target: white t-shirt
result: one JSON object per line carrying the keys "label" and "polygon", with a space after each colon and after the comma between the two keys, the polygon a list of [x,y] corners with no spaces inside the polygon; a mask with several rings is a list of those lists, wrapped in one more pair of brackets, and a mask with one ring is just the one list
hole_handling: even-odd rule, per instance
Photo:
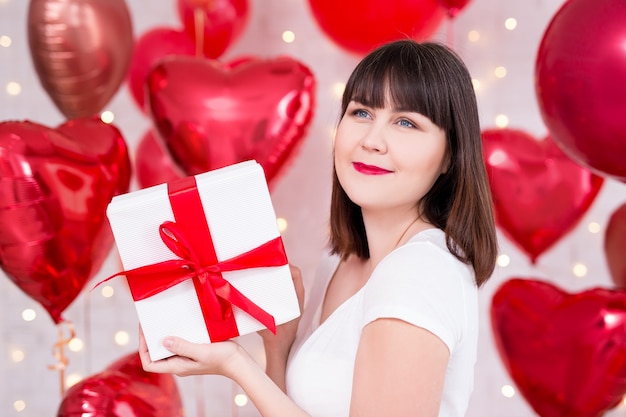
{"label": "white t-shirt", "polygon": [[362,330],[367,324],[379,318],[396,318],[426,329],[440,338],[449,348],[450,353],[439,417],[463,417],[473,388],[474,368],[477,354],[478,318],[477,289],[472,268],[457,260],[446,247],[445,234],[440,229],[429,229],[415,235],[412,239],[386,256],[375,269],[366,284],[356,293],[342,304],[319,326],[321,306],[330,280],[339,263],[338,256],[328,256],[321,264],[314,282],[307,295],[307,302],[290,355],[287,368],[287,393],[297,404],[314,417],[347,417],[349,413],[355,357]]}

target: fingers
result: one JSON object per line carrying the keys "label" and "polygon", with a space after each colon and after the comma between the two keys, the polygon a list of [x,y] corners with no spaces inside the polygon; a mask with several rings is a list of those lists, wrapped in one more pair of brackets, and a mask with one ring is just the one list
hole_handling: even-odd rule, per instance
{"label": "fingers", "polygon": [[147,343],[143,332],[141,327],[140,325],[138,329],[139,343],[139,351],[147,351]]}
{"label": "fingers", "polygon": [[148,350],[141,348],[141,344],[146,342],[140,335],[140,350],[139,352],[143,369],[148,372],[161,373],[172,373],[180,376],[184,376],[188,374],[190,369],[197,361],[188,355],[193,355],[193,344],[184,340],[179,338],[169,337],[165,339],[163,345],[175,355],[155,362],[150,358]]}
{"label": "fingers", "polygon": [[143,369],[148,372],[165,373],[176,373],[180,371],[181,363],[190,360],[185,358],[187,352],[191,353],[194,350],[189,346],[194,345],[180,338],[169,337],[164,340],[163,345],[174,354],[183,357],[172,357],[156,361],[152,361],[148,349],[146,339],[140,326],[139,329],[139,345],[138,350]]}
{"label": "fingers", "polygon": [[304,301],[304,288],[301,270],[297,267],[291,264],[289,264],[290,269],[294,286],[299,303],[300,310],[302,313]]}
{"label": "fingers", "polygon": [[152,362],[150,358],[146,341],[141,326],[139,326],[139,333],[138,331],[139,338],[139,342],[138,351],[142,364],[144,370],[149,371],[146,369],[146,365]]}
{"label": "fingers", "polygon": [[292,276],[292,278],[295,282],[297,280],[301,281],[302,279],[302,274],[300,269],[296,266],[292,264],[289,264],[290,271]]}
{"label": "fingers", "polygon": [[201,352],[200,351],[202,345],[190,342],[186,340],[176,337],[171,336],[167,337],[163,340],[163,346],[169,351],[176,355],[186,357],[192,359],[196,359]]}
{"label": "fingers", "polygon": [[151,360],[148,349],[146,340],[140,325],[139,327],[139,342],[138,351],[144,371],[151,372],[158,372],[154,368],[153,364],[156,363]]}
{"label": "fingers", "polygon": [[179,376],[183,376],[207,374],[213,374],[226,375],[229,370],[229,364],[238,363],[235,359],[239,357],[240,352],[237,344],[231,341],[227,341],[205,344],[201,344],[193,343],[177,337],[167,337],[164,341],[163,345],[175,355],[156,361],[152,361],[149,356],[147,350],[140,351],[140,355],[142,363],[143,369],[148,372],[163,373],[170,373]]}
{"label": "fingers", "polygon": [[145,371],[156,373],[165,373],[174,374],[178,376],[186,376],[194,374],[192,370],[196,367],[196,363],[188,358],[177,356],[174,356],[156,361],[143,362],[142,358],[142,364]]}

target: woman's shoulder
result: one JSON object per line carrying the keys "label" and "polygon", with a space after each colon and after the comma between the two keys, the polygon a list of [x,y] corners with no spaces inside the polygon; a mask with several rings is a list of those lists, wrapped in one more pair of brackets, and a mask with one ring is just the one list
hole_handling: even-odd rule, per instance
{"label": "woman's shoulder", "polygon": [[471,268],[457,259],[447,248],[445,233],[439,230],[428,230],[415,236],[406,243],[393,251],[379,263],[367,284],[363,296],[364,324],[382,317],[394,317],[428,330],[442,339],[452,351],[469,328],[468,314],[472,314],[477,308],[477,289],[475,285]]}
{"label": "woman's shoulder", "polygon": [[421,231],[412,236],[404,245],[400,246],[397,250],[401,250],[404,248],[411,248],[416,249],[428,247],[426,246],[415,245],[416,243],[429,244],[434,247],[438,248],[446,253],[450,253],[446,241],[446,235],[444,231],[438,228],[430,228]]}
{"label": "woman's shoulder", "polygon": [[475,287],[472,267],[461,261],[451,253],[447,246],[445,233],[439,229],[428,229],[415,235],[407,242],[390,253],[378,264],[373,273],[371,279],[373,286],[378,282],[386,285],[390,282],[404,283],[406,285],[421,287],[426,286],[448,288],[461,286],[470,288]]}
{"label": "woman's shoulder", "polygon": [[457,267],[465,265],[452,254],[448,247],[445,232],[440,229],[434,228],[421,231],[412,237],[404,244],[400,246],[387,255],[380,263],[382,266],[408,263],[415,265],[428,265],[432,263],[441,264],[445,264],[443,266]]}

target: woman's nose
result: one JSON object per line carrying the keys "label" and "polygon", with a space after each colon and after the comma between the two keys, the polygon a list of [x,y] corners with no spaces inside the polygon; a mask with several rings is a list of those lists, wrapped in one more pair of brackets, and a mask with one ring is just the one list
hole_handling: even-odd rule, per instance
{"label": "woman's nose", "polygon": [[380,126],[372,125],[370,129],[363,135],[361,142],[361,146],[366,150],[374,152],[384,153],[387,149],[385,137],[384,127]]}

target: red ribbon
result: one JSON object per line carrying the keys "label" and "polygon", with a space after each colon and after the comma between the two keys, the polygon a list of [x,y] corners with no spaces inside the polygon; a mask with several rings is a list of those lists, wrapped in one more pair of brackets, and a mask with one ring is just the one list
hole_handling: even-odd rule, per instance
{"label": "red ribbon", "polygon": [[211,341],[218,341],[230,339],[239,335],[232,309],[233,304],[257,320],[275,334],[276,328],[274,317],[246,297],[221,276],[222,272],[241,270],[250,268],[282,266],[288,263],[281,238],[278,237],[256,248],[230,259],[218,261],[194,177],[187,177],[168,184],[168,194],[176,222],[167,221],[161,224],[159,231],[162,240],[173,253],[181,258],[169,260],[118,273],[102,281],[98,285],[122,274],[127,277],[133,300],[137,301],[150,297],[189,279],[192,279]]}

